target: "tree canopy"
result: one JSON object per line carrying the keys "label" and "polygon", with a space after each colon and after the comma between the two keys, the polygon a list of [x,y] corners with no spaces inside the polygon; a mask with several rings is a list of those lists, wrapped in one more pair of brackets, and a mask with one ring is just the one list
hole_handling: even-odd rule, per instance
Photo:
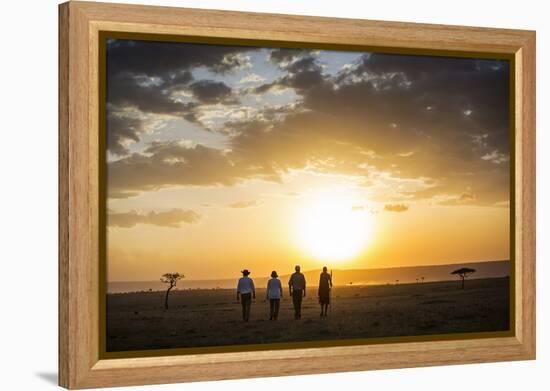
{"label": "tree canopy", "polygon": [[160,280],[161,282],[169,284],[169,286],[166,292],[165,299],[165,309],[168,309],[168,296],[170,292],[176,285],[179,280],[186,277],[182,274],[177,272],[175,273],[166,273],[162,275]]}
{"label": "tree canopy", "polygon": [[467,276],[475,272],[476,272],[476,269],[464,267],[459,269],[452,271],[451,274],[456,275],[458,275],[461,279],[462,285],[461,283],[461,288],[464,289],[464,281]]}

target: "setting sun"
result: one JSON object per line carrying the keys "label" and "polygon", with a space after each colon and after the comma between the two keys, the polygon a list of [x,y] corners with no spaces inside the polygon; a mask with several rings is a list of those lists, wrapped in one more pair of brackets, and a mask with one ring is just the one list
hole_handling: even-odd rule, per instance
{"label": "setting sun", "polygon": [[[509,258],[510,206],[510,173],[508,95],[509,63],[499,60],[413,56],[379,53],[192,44],[114,39],[107,41],[106,110],[106,262],[108,283],[154,281],[167,272],[185,272],[187,286],[226,287],[234,285],[212,281],[231,281],[246,267],[256,279],[268,277],[274,269],[282,276],[292,272],[294,264],[316,274],[323,265],[340,270],[442,264],[449,261],[505,260]],[[432,73],[438,82],[427,82]]]}
{"label": "setting sun", "polygon": [[326,192],[317,196],[311,204],[298,216],[297,227],[297,236],[300,247],[309,254],[322,260],[327,260],[335,262],[341,262],[357,256],[366,246],[371,239],[372,229],[372,218],[369,213],[364,212],[355,207],[354,196],[343,194],[339,194],[335,192]]}

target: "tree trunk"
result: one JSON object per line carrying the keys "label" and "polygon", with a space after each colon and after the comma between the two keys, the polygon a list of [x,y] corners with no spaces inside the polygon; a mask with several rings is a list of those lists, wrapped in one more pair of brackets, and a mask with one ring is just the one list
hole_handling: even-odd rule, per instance
{"label": "tree trunk", "polygon": [[165,298],[165,310],[169,309],[168,308],[168,298],[170,290],[174,287],[172,286],[170,286],[167,290]]}
{"label": "tree trunk", "polygon": [[463,276],[461,277],[462,281],[461,288],[464,289],[464,285],[465,277]]}

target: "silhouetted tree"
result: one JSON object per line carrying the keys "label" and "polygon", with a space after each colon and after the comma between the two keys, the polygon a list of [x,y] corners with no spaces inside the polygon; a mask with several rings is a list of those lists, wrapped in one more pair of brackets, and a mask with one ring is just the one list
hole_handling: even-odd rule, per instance
{"label": "silhouetted tree", "polygon": [[419,281],[419,278],[416,278],[416,282],[418,285]]}
{"label": "silhouetted tree", "polygon": [[421,277],[422,284],[424,281],[424,277]]}
{"label": "silhouetted tree", "polygon": [[400,284],[399,283],[399,280],[397,280],[399,279],[395,280],[396,285]]}
{"label": "silhouetted tree", "polygon": [[476,271],[475,269],[468,268],[464,267],[453,271],[453,272],[450,273],[459,276],[461,279],[461,288],[464,289],[464,284],[465,278]]}
{"label": "silhouetted tree", "polygon": [[160,280],[160,281],[164,283],[169,284],[169,286],[166,292],[165,299],[165,309],[168,309],[168,297],[170,292],[176,285],[179,280],[185,277],[183,274],[177,273],[167,273],[163,275],[162,276]]}

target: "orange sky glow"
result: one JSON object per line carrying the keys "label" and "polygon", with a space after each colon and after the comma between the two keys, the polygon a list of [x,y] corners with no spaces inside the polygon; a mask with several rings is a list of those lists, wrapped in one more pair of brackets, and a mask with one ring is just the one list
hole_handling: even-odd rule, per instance
{"label": "orange sky glow", "polygon": [[107,49],[107,176],[107,259],[108,281],[133,281],[156,280],[165,272],[182,272],[189,279],[215,279],[237,277],[243,268],[252,269],[254,276],[267,276],[274,270],[287,275],[297,263],[305,270],[322,268],[358,269],[510,259],[508,65],[507,61],[297,49],[278,49],[111,40]]}

